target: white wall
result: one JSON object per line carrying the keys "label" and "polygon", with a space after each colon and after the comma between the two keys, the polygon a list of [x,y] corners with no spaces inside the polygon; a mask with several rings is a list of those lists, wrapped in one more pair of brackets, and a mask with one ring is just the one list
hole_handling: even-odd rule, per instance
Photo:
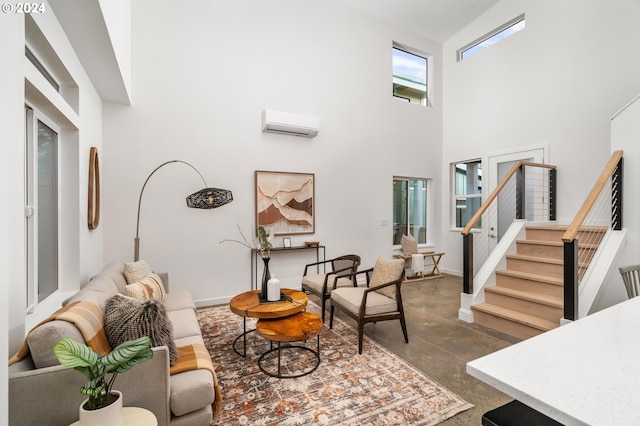
{"label": "white wall", "polygon": [[[440,197],[441,128],[440,45],[371,20],[331,2],[267,1],[213,2],[203,0],[190,2],[188,7],[174,1],[133,1],[132,21],[133,59],[133,106],[109,104],[104,106],[104,193],[105,259],[132,260],[138,194],[147,175],[162,162],[172,159],[188,161],[200,170],[209,185],[233,190],[234,203],[211,211],[189,210],[184,204],[184,197],[202,186],[196,174],[184,165],[172,164],[156,172],[145,189],[141,217],[141,256],[156,269],[170,272],[171,286],[189,289],[199,303],[222,303],[250,286],[249,250],[239,245],[218,242],[226,238],[239,238],[237,224],[250,236],[254,222],[254,170],[316,173],[316,233],[291,237],[293,246],[312,239],[326,245],[327,258],[349,253],[361,254],[364,266],[371,266],[378,256],[391,257],[392,226],[380,227],[381,218],[392,222],[392,177],[396,175],[434,178],[435,201]],[[401,102],[391,97],[391,50],[393,40],[434,55],[436,81],[434,109]],[[261,133],[260,115],[265,108],[320,117],[320,134],[314,140]],[[269,266],[285,286],[298,287],[304,264],[316,259],[310,251],[274,255]]]}
{"label": "white wall", "polygon": [[[24,150],[22,142],[23,134],[23,96],[24,90],[21,63],[24,53],[24,43],[16,34],[24,33],[24,19],[18,15],[0,16],[0,55],[3,59],[2,74],[0,81],[0,141],[0,196],[3,201],[0,205],[0,234],[4,237],[0,238],[0,325],[0,364],[6,367],[9,353],[9,336],[18,334],[11,328],[16,326],[10,321],[10,299],[16,288],[12,283],[23,282],[24,261],[22,257],[24,245],[21,232],[23,219],[24,193],[22,187],[15,185],[16,177],[23,175],[20,159]],[[8,402],[7,368],[3,366],[0,370],[0,424],[8,424]]]}
{"label": "white wall", "polygon": [[[475,21],[446,42],[443,47],[444,103],[443,190],[450,188],[448,164],[483,157],[493,153],[505,152],[518,147],[548,144],[550,163],[558,166],[558,219],[569,220],[575,214],[610,156],[610,117],[640,91],[640,3],[636,0],[595,1],[565,0],[560,2],[552,0],[503,0]],[[456,62],[456,50],[522,13],[526,14],[526,29],[460,62]],[[461,271],[462,236],[449,228],[450,205],[446,196],[442,204],[444,257],[442,263],[446,271]],[[488,181],[489,170],[483,170],[484,182]]]}

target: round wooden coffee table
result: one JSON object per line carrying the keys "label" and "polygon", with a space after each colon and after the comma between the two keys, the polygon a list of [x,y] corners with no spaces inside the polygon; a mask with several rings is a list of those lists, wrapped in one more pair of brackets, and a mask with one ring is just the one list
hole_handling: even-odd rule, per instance
{"label": "round wooden coffee table", "polygon": [[[304,376],[316,370],[320,363],[320,334],[323,324],[321,317],[313,313],[307,312],[300,312],[293,315],[277,319],[259,319],[256,325],[257,333],[264,338],[272,342],[277,342],[277,348],[272,348],[261,355],[258,361],[259,368],[266,374],[273,377],[284,378],[294,378]],[[297,374],[283,375],[281,372],[281,350],[300,351],[307,351],[311,353],[315,356],[315,361],[309,369]],[[281,343],[285,343],[305,341],[313,338],[317,336],[317,346],[315,351],[305,346],[281,345]],[[269,371],[262,365],[274,351],[277,351],[277,368],[276,372]]]}
{"label": "round wooden coffee table", "polygon": [[[279,301],[274,302],[260,303],[259,296],[261,290],[253,290],[242,293],[235,296],[231,299],[229,305],[232,312],[243,317],[243,333],[236,338],[233,343],[233,348],[236,353],[241,356],[246,357],[246,335],[256,330],[246,330],[246,318],[273,319],[287,317],[302,311],[307,307],[308,301],[306,294],[298,290],[282,288],[281,292],[284,297]],[[239,352],[236,348],[236,343],[241,337],[243,340],[243,353]]]}

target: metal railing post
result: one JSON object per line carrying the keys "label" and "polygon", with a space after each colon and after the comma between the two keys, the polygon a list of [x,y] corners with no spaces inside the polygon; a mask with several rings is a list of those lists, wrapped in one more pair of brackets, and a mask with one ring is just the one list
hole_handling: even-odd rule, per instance
{"label": "metal railing post", "polygon": [[611,214],[611,225],[613,230],[622,230],[623,224],[623,190],[624,158],[621,157],[611,177],[612,181],[611,188],[612,193],[611,195],[612,199]]}
{"label": "metal railing post", "polygon": [[473,235],[470,231],[469,233],[463,236],[463,292],[466,294],[473,294]]}
{"label": "metal railing post", "polygon": [[549,220],[554,221],[556,220],[556,216],[557,202],[556,198],[557,194],[557,184],[556,177],[557,169],[550,169],[549,172]]}
{"label": "metal railing post", "polygon": [[569,242],[564,242],[564,317],[566,320],[575,321],[578,317],[578,240],[575,239]]}

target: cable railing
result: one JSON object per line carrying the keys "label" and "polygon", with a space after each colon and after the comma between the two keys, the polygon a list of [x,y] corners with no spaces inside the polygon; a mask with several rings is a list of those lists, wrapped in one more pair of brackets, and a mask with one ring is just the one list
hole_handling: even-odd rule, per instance
{"label": "cable railing", "polygon": [[562,238],[564,245],[564,319],[572,321],[578,319],[578,291],[579,285],[604,236],[610,229],[617,230],[622,230],[623,174],[623,150],[614,152],[573,221],[565,232]]}
{"label": "cable railing", "polygon": [[517,161],[462,230],[463,240],[463,291],[467,294],[473,294],[473,285],[474,273],[486,261],[507,228],[514,220],[547,221],[556,219],[556,166],[522,161]]}

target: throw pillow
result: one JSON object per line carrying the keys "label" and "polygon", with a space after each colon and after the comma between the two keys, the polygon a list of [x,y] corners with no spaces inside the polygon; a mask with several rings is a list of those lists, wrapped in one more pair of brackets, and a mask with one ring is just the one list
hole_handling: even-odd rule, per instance
{"label": "throw pillow", "polygon": [[140,301],[155,300],[163,302],[165,297],[165,291],[163,283],[160,277],[154,273],[149,273],[148,275],[136,282],[126,285],[127,296],[135,298]]}
{"label": "throw pillow", "polygon": [[110,345],[112,349],[126,341],[134,340],[143,336],[149,336],[152,347],[168,346],[171,366],[175,364],[178,357],[178,351],[173,336],[173,327],[163,304],[153,300],[142,302],[120,294],[116,294],[107,300],[104,312],[104,330]]}
{"label": "throw pillow", "polygon": [[403,235],[401,238],[401,245],[404,255],[409,256],[418,253],[418,246],[417,242],[413,236],[409,235]]}
{"label": "throw pillow", "polygon": [[[373,273],[370,282],[370,288],[374,288],[386,283],[399,279],[404,269],[404,259],[388,259],[380,257],[377,260],[374,266]],[[395,298],[395,286],[389,286],[376,291],[390,298]]]}
{"label": "throw pillow", "polygon": [[123,274],[124,274],[128,284],[136,282],[142,279],[152,272],[150,265],[144,260],[133,262],[128,262],[124,264]]}

